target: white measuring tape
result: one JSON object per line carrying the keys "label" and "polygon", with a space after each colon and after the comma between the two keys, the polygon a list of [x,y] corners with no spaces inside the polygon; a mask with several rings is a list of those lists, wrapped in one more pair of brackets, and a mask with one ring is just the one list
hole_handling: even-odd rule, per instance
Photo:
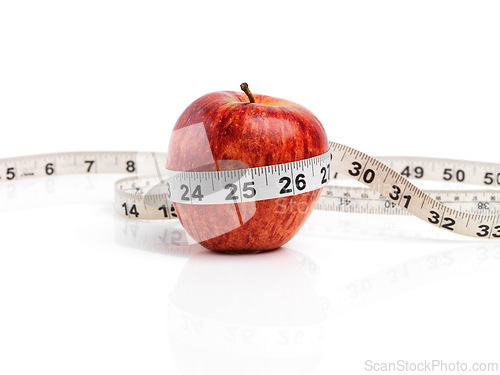
{"label": "white measuring tape", "polygon": [[[323,210],[383,214],[396,214],[409,213],[435,226],[451,232],[475,238],[492,239],[500,238],[500,190],[422,191],[407,179],[440,181],[479,185],[488,188],[498,187],[500,183],[500,164],[485,163],[440,159],[398,158],[393,157],[376,159],[349,147],[331,141],[329,152],[316,157],[290,163],[230,171],[206,172],[174,172],[165,170],[166,154],[162,153],[139,154],[135,152],[77,152],[20,157],[0,160],[0,183],[35,177],[53,177],[59,175],[97,173],[127,173],[135,176],[117,181],[115,185],[115,211],[120,215],[133,219],[152,220],[177,218],[173,202],[205,205],[249,202],[295,195],[323,188],[321,196],[315,208]],[[356,180],[370,188],[337,186],[333,183],[344,176]],[[150,176],[136,176],[140,166],[146,166]]]}

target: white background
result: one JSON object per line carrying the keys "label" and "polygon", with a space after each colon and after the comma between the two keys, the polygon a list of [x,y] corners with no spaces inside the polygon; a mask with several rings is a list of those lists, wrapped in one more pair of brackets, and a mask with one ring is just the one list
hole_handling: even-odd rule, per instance
{"label": "white background", "polygon": [[[430,360],[498,362],[500,248],[491,243],[470,241],[442,234],[413,218],[375,217],[315,212],[302,231],[284,249],[265,255],[234,257],[216,255],[188,245],[178,224],[127,223],[112,212],[112,186],[116,176],[81,176],[1,185],[0,219],[0,374],[311,374],[363,374],[366,361]],[[306,106],[320,118],[331,140],[341,142],[373,155],[432,156],[497,162],[500,115],[500,4],[496,1],[207,1],[45,1],[0,1],[0,158],[61,151],[102,150],[166,151],[171,130],[182,110],[198,97],[210,91],[235,90],[246,80],[254,92],[288,99]]]}

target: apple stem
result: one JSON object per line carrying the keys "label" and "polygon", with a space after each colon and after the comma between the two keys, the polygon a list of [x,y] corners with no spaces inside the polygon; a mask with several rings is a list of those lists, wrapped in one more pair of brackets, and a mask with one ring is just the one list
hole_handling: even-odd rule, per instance
{"label": "apple stem", "polygon": [[255,100],[253,95],[249,89],[248,84],[245,82],[243,82],[240,86],[241,90],[244,91],[247,96],[248,96],[250,103],[255,103]]}

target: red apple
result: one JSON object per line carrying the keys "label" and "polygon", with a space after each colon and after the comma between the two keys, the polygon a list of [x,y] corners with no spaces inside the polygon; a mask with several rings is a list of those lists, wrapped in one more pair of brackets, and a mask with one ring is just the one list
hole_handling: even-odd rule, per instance
{"label": "red apple", "polygon": [[[176,122],[170,141],[167,160],[167,169],[178,171],[219,171],[266,166],[302,160],[326,153],[329,147],[327,136],[321,123],[314,114],[302,106],[287,100],[261,95],[252,95],[245,83],[240,86],[245,92],[220,91],[206,94],[189,105]],[[297,233],[312,211],[322,190],[318,189],[313,191],[291,196],[254,202],[205,205],[173,203],[181,223],[189,235],[203,246],[211,250],[235,253],[246,253],[264,251],[278,248],[287,242]]]}

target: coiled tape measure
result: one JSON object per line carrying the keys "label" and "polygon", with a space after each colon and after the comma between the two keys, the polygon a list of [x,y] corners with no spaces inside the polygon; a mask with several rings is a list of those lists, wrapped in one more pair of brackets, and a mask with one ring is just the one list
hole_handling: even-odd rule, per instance
{"label": "coiled tape measure", "polygon": [[[385,157],[376,159],[342,144],[330,142],[329,151],[323,155],[295,162],[255,168],[213,172],[178,172],[165,170],[166,153],[149,153],[139,161],[137,152],[80,152],[51,154],[4,159],[0,159],[0,182],[4,182],[37,177],[51,177],[59,175],[95,173],[129,173],[135,176],[118,180],[115,184],[115,211],[120,215],[132,219],[153,220],[178,218],[172,202],[206,205],[257,201],[299,194],[322,188],[322,194],[315,207],[320,210],[380,214],[411,214],[441,229],[470,237],[484,239],[500,239],[500,229],[499,190],[422,191],[408,179],[419,179],[480,185],[486,188],[500,186],[500,164],[426,158]],[[343,176],[359,181],[369,188],[339,186],[333,182]],[[137,175],[139,162],[153,167],[149,176]]]}

